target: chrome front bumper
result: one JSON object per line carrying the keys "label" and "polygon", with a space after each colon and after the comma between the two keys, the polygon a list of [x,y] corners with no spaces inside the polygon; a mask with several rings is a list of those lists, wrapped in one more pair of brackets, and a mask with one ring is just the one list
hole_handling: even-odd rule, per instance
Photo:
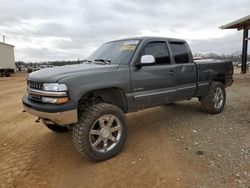
{"label": "chrome front bumper", "polygon": [[29,107],[24,104],[23,107],[25,111],[30,113],[34,115],[43,119],[49,120],[59,125],[64,126],[74,123],[76,123],[78,120],[77,114],[77,110],[72,110],[60,112],[51,113],[49,112],[44,112],[33,109]]}

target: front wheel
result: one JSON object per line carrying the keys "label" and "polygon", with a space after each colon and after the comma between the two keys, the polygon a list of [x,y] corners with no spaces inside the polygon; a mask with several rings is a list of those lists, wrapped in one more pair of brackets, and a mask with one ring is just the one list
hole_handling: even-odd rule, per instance
{"label": "front wheel", "polygon": [[73,140],[74,144],[78,151],[84,155],[89,159],[93,161],[101,161],[106,160],[118,154],[122,149],[125,143],[127,135],[127,126],[126,119],[125,115],[122,110],[115,106],[105,103],[98,103],[84,107],[84,111],[79,114],[78,121],[73,128]]}
{"label": "front wheel", "polygon": [[201,104],[203,111],[207,112],[211,114],[217,114],[223,111],[226,101],[226,94],[224,85],[222,83],[218,82],[214,81],[216,82],[212,82],[208,95],[204,97],[201,101]]}

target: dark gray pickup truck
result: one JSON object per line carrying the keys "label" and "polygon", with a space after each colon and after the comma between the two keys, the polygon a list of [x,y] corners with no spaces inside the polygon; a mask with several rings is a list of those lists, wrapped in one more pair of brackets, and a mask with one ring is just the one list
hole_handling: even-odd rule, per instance
{"label": "dark gray pickup truck", "polygon": [[22,98],[24,110],[40,118],[47,127],[53,131],[58,132],[64,132],[73,130],[73,141],[78,151],[91,160],[96,161],[101,161],[110,158],[119,153],[124,146],[127,134],[126,121],[125,113],[137,111],[145,108],[173,103],[177,101],[186,100],[195,97],[201,101],[201,106],[204,111],[213,114],[219,113],[223,110],[226,100],[225,88],[233,83],[233,65],[231,61],[208,60],[194,61],[188,45],[184,40],[167,38],[149,37],[141,37],[139,38],[130,38],[109,42],[104,44],[93,53],[84,63],[77,65],[72,65],[41,70],[30,74],[27,79],[27,94]]}

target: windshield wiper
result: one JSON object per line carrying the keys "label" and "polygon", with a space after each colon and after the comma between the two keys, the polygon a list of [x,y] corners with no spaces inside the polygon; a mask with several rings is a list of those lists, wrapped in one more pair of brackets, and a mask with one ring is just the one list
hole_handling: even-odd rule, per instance
{"label": "windshield wiper", "polygon": [[100,62],[102,62],[103,65],[103,63],[106,64],[110,64],[111,62],[111,60],[101,59],[95,59],[95,61],[94,59],[95,63]]}

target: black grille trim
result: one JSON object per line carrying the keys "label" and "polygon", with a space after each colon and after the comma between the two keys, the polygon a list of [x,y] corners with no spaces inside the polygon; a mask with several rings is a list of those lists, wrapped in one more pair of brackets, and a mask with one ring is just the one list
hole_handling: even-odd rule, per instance
{"label": "black grille trim", "polygon": [[41,90],[42,90],[43,86],[43,83],[41,82],[32,81],[28,81],[27,84],[30,88]]}
{"label": "black grille trim", "polygon": [[41,102],[42,102],[42,96],[39,95],[29,94],[29,98],[36,101]]}

